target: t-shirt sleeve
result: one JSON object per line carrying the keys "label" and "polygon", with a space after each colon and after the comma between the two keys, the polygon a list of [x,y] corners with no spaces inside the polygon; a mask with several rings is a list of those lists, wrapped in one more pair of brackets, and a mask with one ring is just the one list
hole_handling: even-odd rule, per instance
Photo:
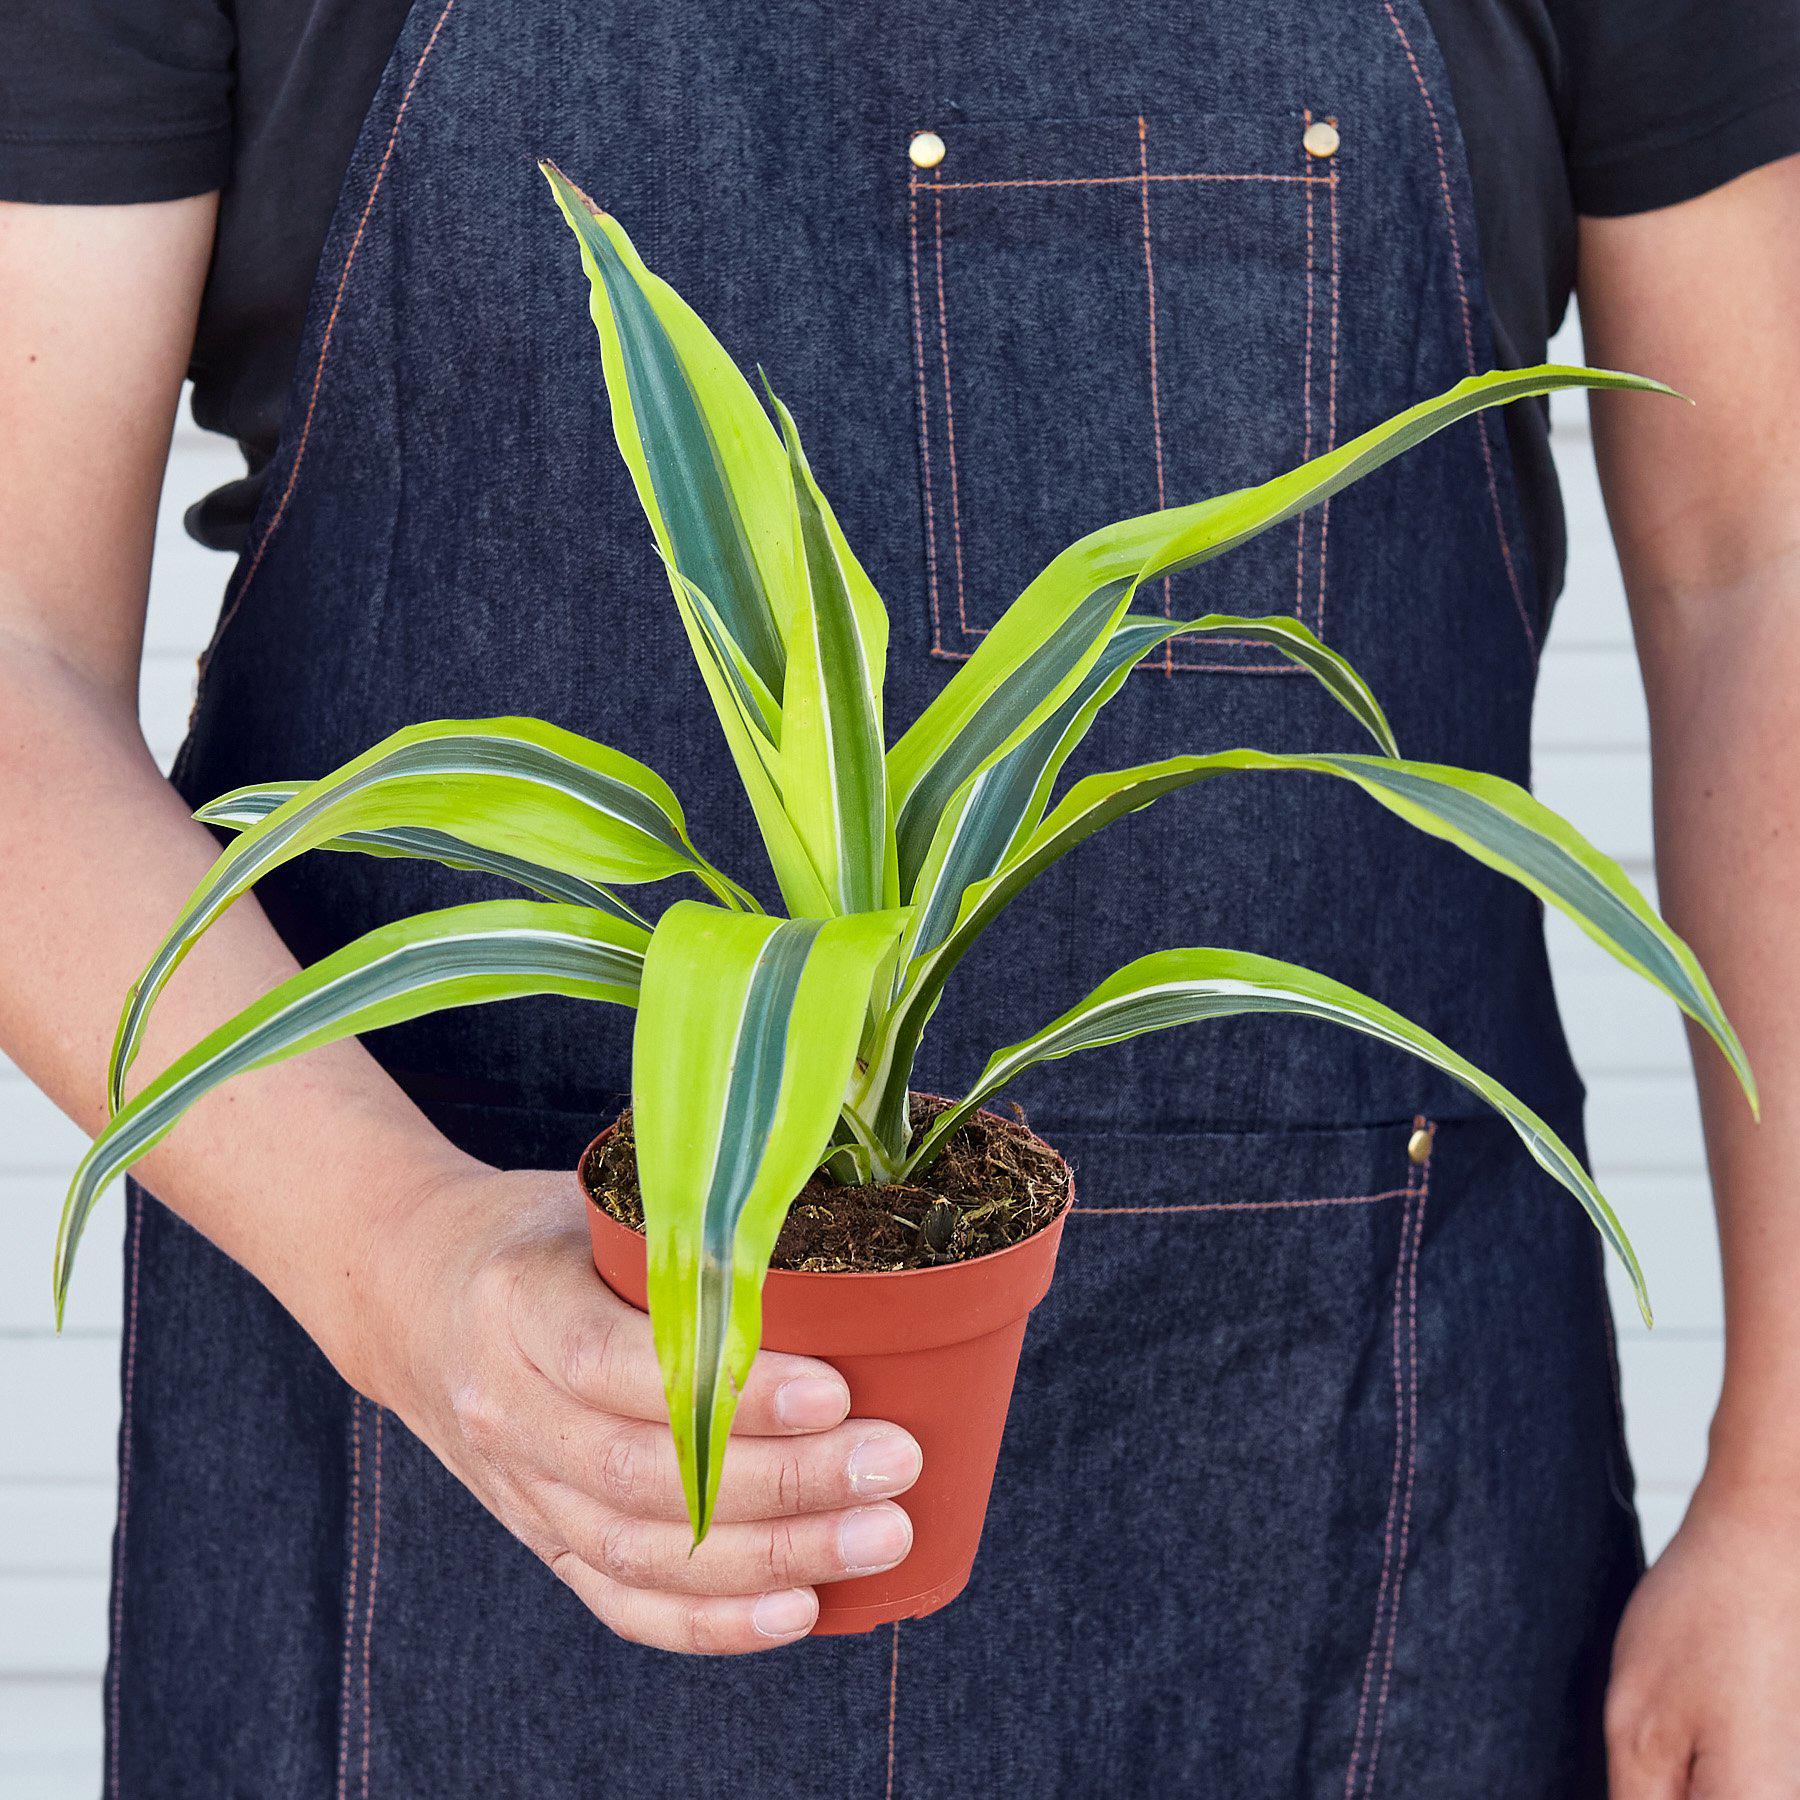
{"label": "t-shirt sleeve", "polygon": [[1557,0],[1558,34],[1566,59],[1570,172],[1577,211],[1590,215],[1620,215],[1647,211],[1695,197],[1768,162],[1800,151],[1800,0]]}
{"label": "t-shirt sleeve", "polygon": [[0,199],[48,204],[150,202],[191,196],[223,187],[230,166],[233,27],[223,0],[7,0],[0,7]]}

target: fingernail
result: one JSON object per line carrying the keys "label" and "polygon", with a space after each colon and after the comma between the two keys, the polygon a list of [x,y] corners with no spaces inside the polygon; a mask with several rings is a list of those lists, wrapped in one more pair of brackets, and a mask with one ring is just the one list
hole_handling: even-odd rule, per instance
{"label": "fingernail", "polygon": [[869,1573],[892,1567],[906,1555],[911,1546],[912,1534],[909,1518],[897,1505],[884,1504],[857,1509],[846,1516],[839,1529],[839,1553],[846,1571],[851,1574]]}
{"label": "fingernail", "polygon": [[848,1459],[847,1470],[851,1491],[858,1494],[878,1494],[895,1492],[910,1486],[921,1470],[921,1454],[916,1442],[902,1433],[891,1432],[869,1438],[857,1445]]}
{"label": "fingernail", "polygon": [[763,1594],[757,1599],[752,1612],[752,1623],[758,1634],[770,1638],[786,1638],[809,1629],[816,1617],[817,1602],[808,1590],[791,1589]]}
{"label": "fingernail", "polygon": [[778,1388],[774,1397],[774,1408],[777,1419],[784,1425],[796,1429],[816,1429],[834,1425],[844,1418],[848,1410],[848,1394],[842,1382],[826,1377],[807,1376],[790,1379]]}

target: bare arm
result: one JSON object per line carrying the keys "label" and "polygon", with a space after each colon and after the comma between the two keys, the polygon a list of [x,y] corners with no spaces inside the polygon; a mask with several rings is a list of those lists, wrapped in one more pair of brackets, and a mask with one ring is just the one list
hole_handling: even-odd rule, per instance
{"label": "bare arm", "polygon": [[1726,1375],[1704,1482],[1679,1537],[1641,1589],[1621,1636],[1615,1682],[1615,1795],[1730,1794],[1743,1800],[1800,1790],[1800,1395],[1800,844],[1800,324],[1800,159],[1788,159],[1687,204],[1640,217],[1582,222],[1580,294],[1590,360],[1659,375],[1695,399],[1692,410],[1619,395],[1595,398],[1594,424],[1607,500],[1626,578],[1651,716],[1658,875],[1664,910],[1696,947],[1743,1037],[1762,1086],[1763,1123],[1754,1125],[1719,1057],[1697,1045],[1696,1059],[1724,1260],[1727,1339]]}
{"label": "bare arm", "polygon": [[[747,1390],[712,1536],[693,1557],[647,1322],[608,1293],[591,1270],[579,1195],[569,1175],[491,1171],[451,1147],[359,1044],[345,1043],[238,1080],[200,1105],[139,1170],[159,1197],[264,1282],[356,1386],[393,1410],[616,1631],[669,1649],[743,1651],[794,1641],[817,1616],[811,1584],[900,1560],[911,1527],[889,1500],[917,1477],[918,1447],[894,1426],[844,1421],[848,1395],[835,1371],[808,1358],[761,1356]],[[103,1122],[106,1063],[121,998],[218,849],[158,772],[138,729],[136,695],[155,506],[211,244],[216,201],[108,208],[0,207],[0,1047],[87,1129]],[[153,1071],[295,968],[254,899],[244,898],[216,927],[163,995],[141,1066]]]}
{"label": "bare arm", "polygon": [[[156,502],[211,240],[215,201],[209,197],[160,205],[107,208],[0,207],[0,642],[0,918],[0,1040],[26,1071],[90,1132],[104,1119],[104,1068],[120,998],[218,848],[158,773],[137,726],[138,672]],[[142,1170],[189,1221],[260,1276],[315,1335],[352,1355],[355,1272],[339,1262],[326,1280],[302,1244],[359,1245],[370,1200],[357,1168],[417,1169],[427,1179],[448,1167],[454,1155],[362,1048],[354,1044],[252,1078],[209,1101]],[[252,899],[222,923],[227,937],[171,988],[145,1066],[156,1068],[295,967]],[[296,1132],[317,1178],[295,1197],[310,1231],[293,1233],[276,1208],[244,1206],[242,1195],[291,1188],[294,1165],[280,1146]]]}

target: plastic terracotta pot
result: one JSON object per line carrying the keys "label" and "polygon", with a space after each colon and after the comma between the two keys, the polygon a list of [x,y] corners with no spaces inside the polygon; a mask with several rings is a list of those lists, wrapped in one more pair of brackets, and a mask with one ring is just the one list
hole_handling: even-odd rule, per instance
{"label": "plastic terracotta pot", "polygon": [[[918,1483],[900,1498],[914,1525],[913,1547],[894,1569],[821,1585],[816,1635],[856,1633],[935,1611],[959,1595],[969,1578],[977,1552],[1029,1314],[1049,1288],[1074,1183],[1063,1164],[1069,1197],[1055,1219],[1032,1237],[983,1257],[922,1269],[890,1273],[819,1274],[771,1270],[764,1289],[763,1347],[829,1360],[850,1387],[852,1417],[886,1419],[907,1428],[922,1447],[923,1465]],[[645,1237],[617,1221],[590,1198],[587,1208],[597,1270],[615,1295],[647,1311]],[[610,1130],[583,1157],[581,1167]]]}

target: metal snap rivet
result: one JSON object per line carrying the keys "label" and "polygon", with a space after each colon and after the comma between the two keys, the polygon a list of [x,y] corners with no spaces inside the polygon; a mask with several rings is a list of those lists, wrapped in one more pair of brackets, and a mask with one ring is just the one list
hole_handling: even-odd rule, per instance
{"label": "metal snap rivet", "polygon": [[946,147],[942,138],[934,131],[926,130],[915,134],[910,141],[908,151],[909,159],[915,167],[922,169],[936,168],[945,158]]}
{"label": "metal snap rivet", "polygon": [[1315,121],[1306,128],[1303,138],[1303,145],[1307,153],[1314,158],[1323,159],[1333,156],[1339,148],[1340,138],[1337,128],[1328,121]]}
{"label": "metal snap rivet", "polygon": [[1416,1165],[1423,1165],[1429,1161],[1432,1151],[1432,1134],[1429,1129],[1421,1128],[1413,1130],[1408,1142],[1407,1151],[1409,1159]]}

